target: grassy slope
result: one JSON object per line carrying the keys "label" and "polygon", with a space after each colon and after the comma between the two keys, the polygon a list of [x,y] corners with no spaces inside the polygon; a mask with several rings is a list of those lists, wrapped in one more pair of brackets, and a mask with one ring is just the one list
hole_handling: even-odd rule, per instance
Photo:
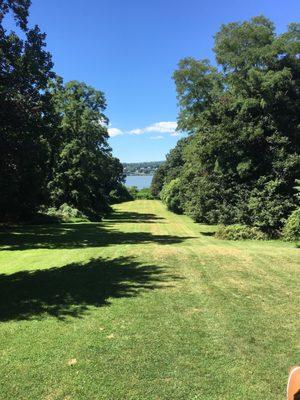
{"label": "grassy slope", "polygon": [[[110,400],[125,399],[249,399],[283,399],[288,368],[299,361],[300,310],[299,271],[299,251],[291,245],[280,242],[230,242],[217,240],[210,236],[210,228],[192,223],[190,219],[167,212],[159,201],[137,201],[116,206],[117,213],[102,224],[68,224],[57,226],[24,228],[0,234],[0,276],[0,398],[5,400],[102,399]],[[78,363],[68,367],[67,361],[75,357]]]}

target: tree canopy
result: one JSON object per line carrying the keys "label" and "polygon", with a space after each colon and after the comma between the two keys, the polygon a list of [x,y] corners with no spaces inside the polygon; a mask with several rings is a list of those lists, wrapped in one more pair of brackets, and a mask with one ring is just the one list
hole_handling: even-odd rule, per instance
{"label": "tree canopy", "polygon": [[281,227],[288,214],[297,206],[293,188],[295,180],[299,175],[300,92],[299,88],[300,66],[300,24],[291,24],[286,32],[276,36],[274,24],[264,17],[260,16],[245,22],[223,25],[215,37],[215,45],[214,49],[218,66],[212,67],[207,60],[183,59],[174,74],[180,109],[178,120],[179,128],[189,133],[189,138],[184,144],[180,141],[170,153],[169,158],[175,152],[181,152],[183,161],[179,167],[166,162],[163,182],[168,185],[171,177],[176,180],[176,195],[180,200],[180,207],[197,221],[213,223],[243,223],[260,227],[265,230],[275,230]]}
{"label": "tree canopy", "polygon": [[[108,119],[105,115],[106,101],[103,93],[83,83],[72,81],[65,84],[54,72],[51,54],[46,51],[46,36],[37,26],[29,28],[27,22],[30,0],[1,0],[0,5],[0,151],[0,220],[13,220],[30,218],[42,205],[59,207],[63,204],[67,203],[90,216],[96,217],[109,208],[109,193],[119,187],[124,179],[123,168],[119,161],[113,157],[107,141],[108,137],[107,128]],[[16,23],[23,32],[22,38],[12,31],[8,32],[4,29],[3,20],[8,11],[13,13]]]}

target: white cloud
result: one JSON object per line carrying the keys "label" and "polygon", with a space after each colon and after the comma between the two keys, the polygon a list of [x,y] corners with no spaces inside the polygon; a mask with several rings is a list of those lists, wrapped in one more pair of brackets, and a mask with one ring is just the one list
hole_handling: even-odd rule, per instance
{"label": "white cloud", "polygon": [[145,130],[141,129],[137,128],[139,129],[130,130],[129,132],[130,134],[134,134],[138,135],[144,133],[144,131]]}
{"label": "white cloud", "polygon": [[155,140],[165,139],[164,138],[164,136],[159,135],[157,136],[151,136],[150,139]]}
{"label": "white cloud", "polygon": [[139,128],[129,131],[130,134],[134,134],[139,135],[145,133],[152,132],[167,133],[174,134],[177,127],[177,123],[173,121],[163,121],[161,122],[157,122],[144,128]]}
{"label": "white cloud", "polygon": [[108,133],[110,137],[114,137],[119,136],[124,134],[125,133],[121,130],[117,128],[108,128]]}
{"label": "white cloud", "polygon": [[[143,128],[139,128],[133,129],[129,131],[124,131],[120,129],[112,127],[109,125],[108,129],[108,133],[110,137],[114,137],[126,134],[136,135],[140,135],[146,133],[161,133],[159,134],[165,133],[169,134],[172,136],[178,136],[181,134],[180,133],[176,131],[177,125],[177,123],[173,121],[164,121],[160,122],[157,122]],[[165,137],[158,135],[160,136],[152,136],[151,139],[162,139]]]}

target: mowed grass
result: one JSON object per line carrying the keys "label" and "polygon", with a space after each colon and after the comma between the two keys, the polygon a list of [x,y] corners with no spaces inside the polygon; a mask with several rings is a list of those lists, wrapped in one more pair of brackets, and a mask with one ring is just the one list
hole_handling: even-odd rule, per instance
{"label": "mowed grass", "polygon": [[130,399],[183,399],[187,400],[284,399],[288,368],[300,361],[300,325],[299,250],[294,245],[281,242],[233,242],[217,240],[211,236],[213,228],[193,223],[189,218],[169,213],[160,202],[147,200],[126,203],[116,206],[114,214],[101,223],[84,223],[49,226],[30,226],[2,231],[0,237],[0,398],[6,400],[103,399],[107,400]]}

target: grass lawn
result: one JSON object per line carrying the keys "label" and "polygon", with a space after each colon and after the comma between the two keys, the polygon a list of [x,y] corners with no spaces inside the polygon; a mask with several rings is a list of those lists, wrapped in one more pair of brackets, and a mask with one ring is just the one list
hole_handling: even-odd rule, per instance
{"label": "grass lawn", "polygon": [[260,242],[251,241],[235,242],[217,240],[211,236],[212,227],[194,224],[187,216],[178,216],[167,211],[159,201],[140,200],[115,206],[116,212],[102,223],[83,223],[15,228],[0,232],[0,400],[89,400],[150,399],[187,400],[284,399],[288,368],[300,362],[300,296],[299,277],[300,251],[294,245],[278,241]]}

